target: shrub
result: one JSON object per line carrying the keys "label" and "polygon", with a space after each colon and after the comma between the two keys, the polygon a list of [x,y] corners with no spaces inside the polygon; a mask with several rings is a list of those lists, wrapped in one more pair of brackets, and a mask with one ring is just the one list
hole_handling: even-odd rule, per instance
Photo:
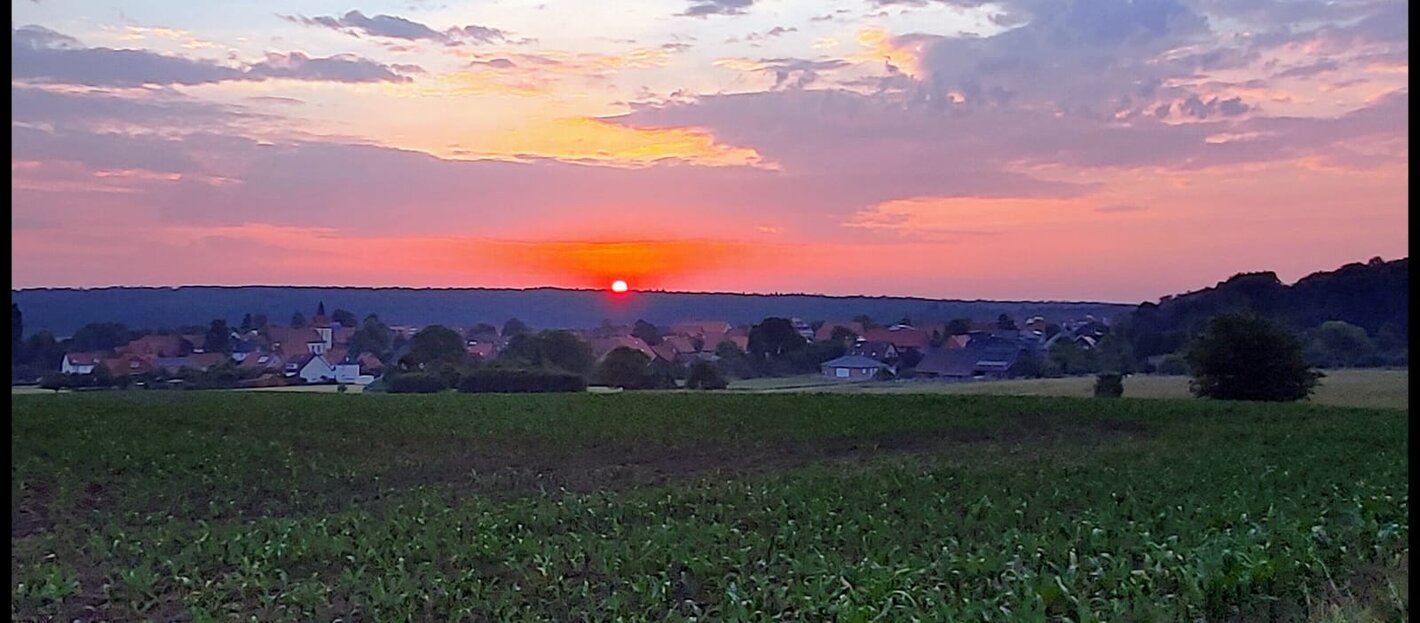
{"label": "shrub", "polygon": [[1094,387],[1094,395],[1097,397],[1105,397],[1110,398],[1121,397],[1124,391],[1123,380],[1123,375],[1116,373],[1107,373],[1098,375]]}
{"label": "shrub", "polygon": [[1172,354],[1163,358],[1158,365],[1156,373],[1166,375],[1187,375],[1189,372],[1187,361],[1180,355]]}
{"label": "shrub", "polygon": [[436,393],[447,389],[442,379],[436,374],[417,372],[400,374],[388,380],[386,391],[390,393]]}
{"label": "shrub", "polygon": [[1255,315],[1224,314],[1214,317],[1206,330],[1189,351],[1188,362],[1194,376],[1190,386],[1194,394],[1201,397],[1236,400],[1269,401],[1292,401],[1308,398],[1323,375],[1306,364],[1300,339],[1281,326]]}
{"label": "shrub", "polygon": [[576,392],[585,391],[587,385],[585,377],[571,373],[558,371],[515,369],[485,368],[469,371],[460,379],[457,387],[458,391],[466,393],[485,393],[489,392],[514,393]]}
{"label": "shrub", "polygon": [[705,361],[697,361],[690,366],[685,387],[689,389],[717,390],[724,389],[729,385],[716,365]]}

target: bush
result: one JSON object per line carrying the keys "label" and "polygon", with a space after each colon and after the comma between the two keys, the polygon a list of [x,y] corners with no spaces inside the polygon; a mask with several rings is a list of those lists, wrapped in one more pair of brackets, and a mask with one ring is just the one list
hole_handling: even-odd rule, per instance
{"label": "bush", "polygon": [[1194,376],[1190,386],[1194,394],[1201,397],[1235,400],[1270,401],[1292,401],[1308,398],[1323,375],[1309,367],[1305,360],[1301,340],[1281,326],[1255,315],[1224,314],[1214,317],[1206,330],[1189,351],[1188,362]]}
{"label": "bush", "polygon": [[1160,362],[1156,370],[1157,374],[1168,375],[1187,375],[1189,372],[1187,361],[1181,356],[1175,354],[1171,354],[1163,358]]}
{"label": "bush", "polygon": [[714,364],[704,361],[697,361],[690,366],[685,385],[686,389],[721,390],[726,388],[728,384],[718,369]]}
{"label": "bush", "polygon": [[1097,397],[1116,398],[1122,396],[1124,390],[1123,381],[1123,375],[1115,373],[1098,374],[1094,387],[1094,395]]}
{"label": "bush", "polygon": [[386,391],[390,393],[436,393],[447,389],[439,375],[420,372],[400,374],[388,380]]}
{"label": "bush", "polygon": [[459,392],[470,393],[486,393],[490,392],[511,393],[580,392],[585,391],[587,386],[585,376],[561,371],[486,368],[469,371],[459,381],[457,388]]}

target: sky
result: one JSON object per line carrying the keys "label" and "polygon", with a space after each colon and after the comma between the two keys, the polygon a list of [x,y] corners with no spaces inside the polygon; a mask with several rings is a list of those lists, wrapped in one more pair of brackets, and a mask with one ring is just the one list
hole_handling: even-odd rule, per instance
{"label": "sky", "polygon": [[890,295],[969,299],[1143,301],[1211,285],[1241,271],[1271,270],[1287,281],[1352,262],[1408,256],[1408,8],[1403,0],[555,0],[242,2],[15,0],[12,4],[12,286],[16,287],[243,284],[445,287],[606,287],[619,278],[635,289]]}

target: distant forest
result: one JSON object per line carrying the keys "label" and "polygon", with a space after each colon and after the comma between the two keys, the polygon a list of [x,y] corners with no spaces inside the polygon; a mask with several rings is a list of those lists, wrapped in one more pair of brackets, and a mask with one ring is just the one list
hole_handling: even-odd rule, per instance
{"label": "distant forest", "polygon": [[548,288],[528,289],[433,289],[255,286],[242,287],[193,286],[170,288],[117,287],[89,289],[25,289],[12,291],[12,300],[23,310],[25,335],[45,330],[59,337],[69,336],[86,324],[104,322],[120,323],[132,329],[157,329],[208,324],[212,319],[225,319],[234,326],[246,314],[262,314],[281,324],[296,311],[309,316],[319,302],[328,309],[353,309],[362,317],[373,312],[389,325],[444,325],[462,328],[485,322],[498,326],[514,317],[535,328],[592,328],[606,321],[628,324],[640,318],[659,325],[694,319],[723,320],[740,325],[758,322],[769,316],[797,317],[806,320],[848,320],[863,313],[881,322],[893,322],[905,317],[920,323],[945,322],[959,317],[980,321],[996,320],[1001,313],[1021,320],[1038,314],[1056,322],[1091,315],[1103,319],[1129,313],[1134,306],[1113,303],[939,300],[901,297],[838,297],[796,294],[776,295],[708,293],[638,292],[615,298],[603,291]]}
{"label": "distant forest", "polygon": [[1124,330],[1136,356],[1145,357],[1179,352],[1202,330],[1210,319],[1221,313],[1249,311],[1279,322],[1305,337],[1316,335],[1320,329],[1333,334],[1346,324],[1364,331],[1367,339],[1384,359],[1397,363],[1408,360],[1408,258],[1389,261],[1374,258],[1368,262],[1348,264],[1334,271],[1314,273],[1289,286],[1282,283],[1272,271],[1239,274],[1210,288],[1161,299],[1159,303],[1144,303],[1128,316]]}

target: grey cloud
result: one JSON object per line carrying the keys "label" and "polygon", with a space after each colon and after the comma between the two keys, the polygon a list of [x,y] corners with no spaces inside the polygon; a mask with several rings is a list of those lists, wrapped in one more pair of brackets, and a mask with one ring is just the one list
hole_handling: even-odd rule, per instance
{"label": "grey cloud", "polygon": [[270,55],[267,60],[247,67],[232,67],[208,60],[161,54],[145,50],[82,47],[75,39],[32,25],[12,32],[12,78],[40,82],[97,86],[130,87],[149,85],[196,85],[239,80],[262,80],[270,78],[285,78],[301,80],[351,82],[406,82],[411,80],[394,68],[372,60],[350,55],[341,55],[324,58],[312,58],[300,52]]}
{"label": "grey cloud", "polygon": [[284,55],[278,54],[268,55],[268,60],[251,66],[245,74],[257,78],[277,78],[354,83],[371,82],[411,82],[411,78],[398,73],[391,67],[378,62],[352,55],[340,55],[324,58],[312,58],[300,52],[293,52]]}
{"label": "grey cloud", "polygon": [[282,19],[305,25],[323,27],[342,31],[357,36],[362,35],[411,41],[423,40],[452,45],[467,43],[483,44],[510,40],[510,33],[500,29],[477,25],[470,25],[439,31],[424,24],[394,15],[383,15],[367,16],[357,10],[352,10],[340,17],[326,16],[307,17],[298,15],[294,16],[280,15]]}
{"label": "grey cloud", "polygon": [[753,5],[755,0],[690,0],[692,4],[683,13],[677,14],[682,16],[703,17],[711,15],[737,15],[744,14],[746,9]]}
{"label": "grey cloud", "polygon": [[1324,59],[1310,64],[1294,66],[1276,73],[1271,76],[1274,78],[1300,78],[1313,76],[1324,72],[1333,71],[1340,69],[1340,64],[1334,60],[1330,59]]}

